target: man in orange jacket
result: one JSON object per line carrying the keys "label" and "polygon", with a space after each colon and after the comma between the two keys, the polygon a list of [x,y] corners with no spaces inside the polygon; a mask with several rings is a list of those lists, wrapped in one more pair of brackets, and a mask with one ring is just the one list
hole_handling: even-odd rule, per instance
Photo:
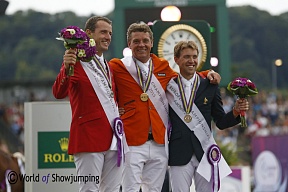
{"label": "man in orange jacket", "polygon": [[[165,93],[166,87],[171,78],[176,77],[177,73],[170,68],[168,63],[165,59],[159,58],[155,55],[150,53],[153,43],[153,34],[149,26],[143,23],[134,23],[129,26],[127,33],[127,40],[129,48],[132,50],[132,56],[121,58],[123,59],[112,59],[109,63],[113,70],[116,87],[116,91],[119,107],[124,108],[125,113],[120,117],[123,121],[127,142],[129,146],[129,151],[125,157],[125,163],[123,175],[122,187],[124,192],[139,191],[141,186],[143,192],[160,192],[162,187],[167,168],[168,158],[168,149],[167,143],[169,130],[168,115],[168,102]],[[219,74],[215,73],[210,76],[219,82],[220,78]],[[205,71],[203,76],[207,76],[209,71]]]}

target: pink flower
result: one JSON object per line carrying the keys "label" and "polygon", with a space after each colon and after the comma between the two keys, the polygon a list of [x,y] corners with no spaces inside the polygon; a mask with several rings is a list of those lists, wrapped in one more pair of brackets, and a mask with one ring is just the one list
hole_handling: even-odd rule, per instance
{"label": "pink flower", "polygon": [[[238,77],[228,84],[227,89],[232,93],[242,99],[246,98],[249,96],[255,95],[259,92],[258,91],[254,83],[250,80],[246,78],[244,78]],[[245,116],[245,111],[240,111],[241,125],[241,127],[247,127]]]}

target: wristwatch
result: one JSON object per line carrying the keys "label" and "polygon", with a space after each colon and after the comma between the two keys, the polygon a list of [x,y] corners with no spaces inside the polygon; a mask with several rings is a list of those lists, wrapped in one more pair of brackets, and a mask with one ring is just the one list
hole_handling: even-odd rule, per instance
{"label": "wristwatch", "polygon": [[179,68],[177,64],[175,63],[174,58],[174,46],[180,41],[193,41],[197,44],[199,52],[198,59],[198,63],[197,70],[200,70],[204,64],[207,58],[207,46],[205,40],[199,31],[193,27],[189,25],[185,24],[176,24],[171,26],[164,31],[161,36],[159,40],[158,47],[158,56],[167,60],[172,69],[173,69],[177,72],[179,72]]}

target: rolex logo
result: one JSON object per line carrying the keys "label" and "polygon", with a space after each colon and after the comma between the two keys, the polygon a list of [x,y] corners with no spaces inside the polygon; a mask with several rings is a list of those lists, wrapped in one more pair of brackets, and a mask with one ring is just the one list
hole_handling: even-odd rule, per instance
{"label": "rolex logo", "polygon": [[59,141],[59,144],[62,151],[65,152],[68,150],[68,145],[69,139],[65,137],[63,139],[62,137]]}

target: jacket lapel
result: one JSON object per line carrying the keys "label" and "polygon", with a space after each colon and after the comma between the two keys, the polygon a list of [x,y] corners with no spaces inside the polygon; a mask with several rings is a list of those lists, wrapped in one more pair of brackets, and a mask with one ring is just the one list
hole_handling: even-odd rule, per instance
{"label": "jacket lapel", "polygon": [[200,77],[200,84],[197,91],[196,96],[197,97],[201,95],[201,94],[209,84],[209,80],[208,79],[204,79]]}

